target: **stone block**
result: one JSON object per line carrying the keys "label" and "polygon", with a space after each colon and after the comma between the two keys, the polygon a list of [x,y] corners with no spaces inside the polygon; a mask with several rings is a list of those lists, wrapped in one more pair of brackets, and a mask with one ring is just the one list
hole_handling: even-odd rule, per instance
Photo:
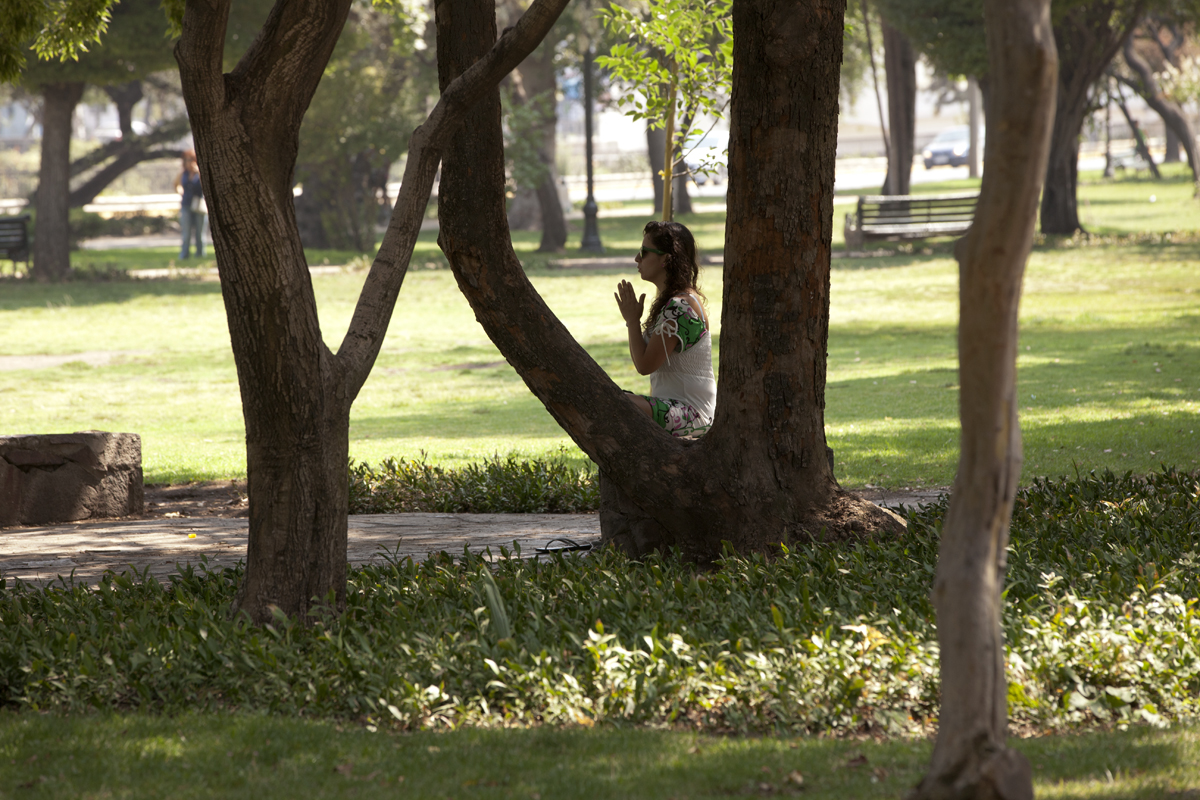
{"label": "stone block", "polygon": [[136,434],[86,431],[75,433],[0,437],[0,526],[45,524],[95,518],[128,516],[144,513],[144,503],[140,437]]}

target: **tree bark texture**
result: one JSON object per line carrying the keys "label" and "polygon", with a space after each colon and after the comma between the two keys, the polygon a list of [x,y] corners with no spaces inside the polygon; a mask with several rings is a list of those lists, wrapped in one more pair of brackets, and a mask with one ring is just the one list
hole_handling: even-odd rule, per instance
{"label": "tree bark texture", "polygon": [[984,0],[990,73],[994,77],[986,144],[987,162],[974,224],[955,249],[960,266],[960,321],[959,325],[961,445],[959,465],[941,537],[932,599],[936,610],[941,666],[941,705],[938,734],[930,769],[913,796],[919,798],[994,798],[1016,800],[1033,797],[1031,770],[1023,756],[1007,748],[1007,698],[1001,614],[1009,524],[1022,462],[1016,387],[1018,309],[1024,268],[1032,246],[1039,192],[1045,171],[1055,105],[1057,54],[1050,19],[1050,0]]}
{"label": "tree bark texture", "polygon": [[1162,118],[1168,131],[1175,133],[1177,148],[1180,143],[1186,152],[1193,176],[1194,192],[1200,192],[1200,166],[1197,162],[1196,140],[1189,119],[1180,106],[1164,93],[1161,90],[1150,66],[1137,52],[1130,37],[1125,41],[1123,53],[1126,63],[1137,77],[1137,81],[1129,83],[1153,110]]}
{"label": "tree bark texture", "polygon": [[1059,59],[1059,71],[1055,117],[1041,206],[1041,232],[1048,234],[1070,235],[1083,228],[1079,220],[1076,193],[1080,133],[1089,109],[1089,92],[1128,37],[1141,13],[1143,2],[1130,3],[1119,0],[1102,0],[1098,2],[1074,4],[1055,21],[1054,30]]}
{"label": "tree bark texture", "polygon": [[493,87],[540,41],[567,0],[535,0],[529,11],[464,79],[447,88],[428,120],[413,133],[403,184],[388,229],[362,291],[349,328],[336,355],[325,345],[294,213],[292,182],[300,123],[344,23],[351,0],[294,0],[276,3],[258,37],[232,72],[222,76],[222,53],[231,0],[187,3],[176,55],[195,136],[239,380],[246,428],[250,524],[246,574],[234,605],[257,622],[271,621],[275,608],[307,622],[311,604],[344,606],[346,567],[348,418],[351,404],[365,381],[385,335],[419,230],[440,157],[440,147],[486,87]]}
{"label": "tree bark texture", "polygon": [[906,195],[910,193],[915,134],[916,78],[916,54],[908,38],[882,19],[885,69],[888,95],[888,132],[890,140],[888,171],[882,190],[883,194]]}
{"label": "tree bark texture", "polygon": [[[662,528],[657,535],[618,541],[636,555],[674,545],[696,561],[718,557],[724,539],[741,551],[767,551],[790,539],[836,538],[902,527],[896,517],[839,489],[826,458],[823,422],[833,180],[844,3],[834,0],[779,0],[752,8],[735,4],[731,153],[720,386],[714,427],[698,442],[674,439],[636,409],[569,333],[529,283],[511,247],[504,213],[502,140],[498,96],[480,104],[446,150],[439,195],[440,245],[484,330],[559,424],[599,466],[605,481]],[[492,0],[476,0],[437,7],[439,74],[443,85],[478,58],[495,25]],[[451,36],[468,14],[473,37]],[[603,537],[613,542],[613,529],[603,528],[608,509],[602,509]]]}
{"label": "tree bark texture", "polygon": [[43,84],[42,136],[36,209],[31,276],[40,281],[56,281],[64,279],[70,270],[69,251],[69,171],[73,113],[82,96],[84,85],[81,81]]}

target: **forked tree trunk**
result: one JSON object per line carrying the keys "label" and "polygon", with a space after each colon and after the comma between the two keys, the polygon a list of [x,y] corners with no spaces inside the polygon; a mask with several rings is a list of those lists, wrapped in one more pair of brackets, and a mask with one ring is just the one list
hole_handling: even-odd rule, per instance
{"label": "forked tree trunk", "polygon": [[[488,335],[563,428],[638,509],[661,526],[657,538],[619,542],[636,554],[676,544],[690,558],[706,562],[719,555],[723,539],[743,551],[766,551],[789,539],[841,538],[903,527],[896,517],[840,489],[826,460],[823,422],[833,184],[844,2],[833,0],[779,0],[762,4],[734,4],[734,64],[722,347],[716,418],[712,431],[696,443],[675,440],[637,410],[574,339],[533,288],[512,251],[504,213],[503,153],[498,95],[480,104],[446,150],[439,195],[440,239],[460,287]],[[478,58],[494,31],[493,0],[437,5],[439,76],[443,85]],[[451,36],[450,21],[470,13],[472,37]]]}
{"label": "forked tree trunk", "polygon": [[1023,756],[1007,747],[1007,696],[1001,614],[1009,524],[1022,461],[1016,388],[1018,309],[1024,267],[1032,246],[1038,196],[1046,165],[1057,78],[1057,54],[1050,21],[1050,0],[984,0],[990,73],[994,80],[988,111],[987,164],[973,226],[955,248],[960,267],[960,323],[959,327],[961,444],[959,465],[939,545],[939,556],[932,597],[936,610],[940,650],[941,704],[938,734],[930,770],[912,796],[921,799],[1033,800],[1031,770]]}
{"label": "forked tree trunk", "polygon": [[889,150],[888,170],[882,190],[883,194],[906,195],[910,193],[915,133],[916,79],[916,53],[905,35],[882,20],[885,68],[888,96],[888,133],[891,144]]}
{"label": "forked tree trunk", "polygon": [[234,605],[257,622],[270,621],[276,609],[306,623],[312,605],[344,606],[346,565],[348,416],[352,402],[365,381],[382,342],[416,240],[440,156],[440,147],[486,87],[493,87],[543,38],[567,0],[535,0],[526,15],[499,40],[473,72],[446,90],[426,122],[413,133],[403,184],[389,227],[363,289],[348,331],[336,355],[323,342],[310,278],[295,220],[292,190],[299,127],[347,15],[350,0],[291,0],[277,3],[259,35],[232,73],[222,76],[222,53],[231,0],[188,3],[176,52],[206,192],[246,424],[250,523],[246,574]]}
{"label": "forked tree trunk", "polygon": [[1060,64],[1054,123],[1041,206],[1041,229],[1042,233],[1069,235],[1081,229],[1076,196],[1080,133],[1089,109],[1089,93],[1131,32],[1145,4],[1140,0],[1128,4],[1121,0],[1100,0],[1096,2],[1072,4],[1053,26]]}
{"label": "forked tree trunk", "polygon": [[84,90],[83,82],[48,83],[40,88],[43,97],[42,132],[38,188],[35,207],[37,213],[32,256],[31,276],[40,281],[56,281],[64,279],[70,270],[69,249],[69,190],[70,146],[73,114]]}

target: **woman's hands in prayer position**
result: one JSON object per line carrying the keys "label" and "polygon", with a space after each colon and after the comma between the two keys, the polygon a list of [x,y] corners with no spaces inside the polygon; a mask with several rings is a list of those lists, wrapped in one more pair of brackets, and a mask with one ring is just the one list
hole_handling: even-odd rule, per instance
{"label": "woman's hands in prayer position", "polygon": [[629,281],[623,280],[618,283],[617,290],[614,294],[619,310],[627,325],[635,328],[639,327],[644,309],[646,295],[643,293],[640,297],[636,296],[632,285]]}

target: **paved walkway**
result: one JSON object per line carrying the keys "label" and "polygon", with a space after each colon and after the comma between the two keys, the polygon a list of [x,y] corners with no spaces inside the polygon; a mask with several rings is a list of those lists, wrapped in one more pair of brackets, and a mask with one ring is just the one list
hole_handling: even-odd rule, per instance
{"label": "paved walkway", "polygon": [[[199,563],[202,554],[213,567],[233,566],[245,557],[248,534],[247,518],[182,517],[139,520],[104,520],[44,526],[0,529],[0,577],[45,585],[74,573],[75,580],[96,586],[105,570],[122,571],[132,566],[161,578],[177,570],[177,564]],[[597,544],[601,535],[598,514],[456,514],[405,513],[349,516],[348,559],[351,564],[382,563],[385,555],[423,559],[439,550],[461,555],[464,546],[475,552],[490,550],[497,556],[502,546],[512,549],[515,540],[526,557],[561,536],[580,544]],[[858,493],[874,502],[897,510],[900,505],[920,506],[938,499],[946,489],[889,491],[871,488]]]}
{"label": "paved walkway", "polygon": [[[233,566],[245,557],[249,520],[208,517],[191,518],[99,521],[49,526],[0,529],[0,577],[44,585],[74,573],[76,581],[97,585],[102,574],[109,569],[119,572],[131,565],[161,578],[176,570],[177,563],[199,563],[201,554],[207,556],[210,566]],[[353,515],[349,518],[348,560],[354,565],[382,562],[385,553],[424,559],[428,554],[441,551],[461,554],[465,545],[474,553],[490,548],[496,556],[501,545],[512,549],[514,539],[527,556],[557,537],[568,537],[577,543],[592,544],[599,542],[599,515],[499,514],[413,514]]]}

